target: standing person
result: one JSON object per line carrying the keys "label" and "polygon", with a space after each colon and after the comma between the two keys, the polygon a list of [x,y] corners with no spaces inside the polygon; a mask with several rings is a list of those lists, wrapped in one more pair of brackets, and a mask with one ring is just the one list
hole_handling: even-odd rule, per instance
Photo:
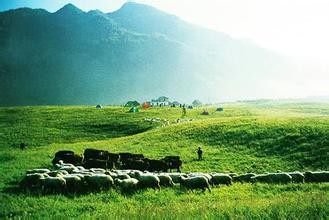
{"label": "standing person", "polygon": [[186,115],[186,110],[185,106],[183,106],[182,111],[182,117],[185,117]]}
{"label": "standing person", "polygon": [[26,144],[22,142],[20,144],[20,149],[23,150],[27,147],[27,144]]}
{"label": "standing person", "polygon": [[203,152],[201,148],[202,147],[198,147],[197,153],[198,155],[198,160],[202,160],[202,156]]}

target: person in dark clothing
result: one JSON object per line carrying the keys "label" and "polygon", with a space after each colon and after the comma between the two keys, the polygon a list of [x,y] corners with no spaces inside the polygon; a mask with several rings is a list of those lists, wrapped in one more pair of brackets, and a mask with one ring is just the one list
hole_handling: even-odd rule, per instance
{"label": "person in dark clothing", "polygon": [[185,106],[183,106],[182,111],[182,116],[185,117],[186,115],[186,110]]}
{"label": "person in dark clothing", "polygon": [[198,147],[197,153],[198,155],[198,160],[202,160],[202,156],[203,152],[201,148],[202,147]]}
{"label": "person in dark clothing", "polygon": [[26,144],[22,142],[20,144],[20,149],[23,150],[27,147],[27,144]]}

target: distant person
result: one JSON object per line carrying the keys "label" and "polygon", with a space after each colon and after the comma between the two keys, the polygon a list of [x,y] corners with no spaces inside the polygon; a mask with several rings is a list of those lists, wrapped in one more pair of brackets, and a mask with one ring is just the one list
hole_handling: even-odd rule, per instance
{"label": "distant person", "polygon": [[182,111],[182,116],[185,117],[186,115],[186,110],[185,106],[183,106]]}
{"label": "distant person", "polygon": [[22,142],[20,144],[20,149],[22,150],[26,149],[27,146],[28,145]]}
{"label": "distant person", "polygon": [[199,161],[202,160],[202,156],[203,152],[201,148],[202,147],[198,147],[197,153],[198,155],[198,159]]}

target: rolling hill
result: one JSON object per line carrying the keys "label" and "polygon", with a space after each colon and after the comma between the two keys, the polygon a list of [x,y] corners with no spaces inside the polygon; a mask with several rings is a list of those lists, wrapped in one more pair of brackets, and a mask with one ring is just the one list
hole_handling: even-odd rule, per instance
{"label": "rolling hill", "polygon": [[[46,195],[30,192],[23,192],[17,188],[18,183],[26,171],[33,168],[52,167],[51,161],[56,151],[68,149],[80,154],[87,148],[103,149],[112,152],[122,152],[143,153],[146,157],[157,159],[169,155],[179,155],[183,161],[182,172],[235,172],[239,174],[247,172],[262,173],[266,172],[287,171],[328,170],[329,166],[328,156],[329,136],[329,105],[324,103],[285,103],[264,101],[257,103],[236,103],[224,105],[224,112],[215,112],[215,107],[208,106],[187,110],[187,119],[194,119],[179,123],[175,120],[181,117],[181,108],[154,108],[143,110],[137,113],[128,113],[129,108],[114,106],[97,109],[93,106],[45,106],[23,107],[0,107],[0,173],[2,174],[0,182],[0,218],[38,218],[47,219],[56,217],[61,218],[106,218],[161,219],[224,219],[228,218],[255,219],[324,219],[328,216],[329,190],[329,183],[251,184],[235,183],[229,186],[212,187],[211,193],[185,191],[178,185],[172,188],[162,188],[161,191],[151,189],[139,191],[131,195],[123,195],[116,189],[97,193],[77,194],[62,194]],[[143,118],[159,118],[170,120],[170,125],[164,126],[159,123],[149,123]],[[204,151],[204,160],[197,161],[196,149],[199,145]],[[27,150],[18,149],[21,141],[28,143]],[[207,116],[199,115],[204,107],[211,113]]]}
{"label": "rolling hill", "polygon": [[53,13],[40,9],[21,8],[0,13],[0,106],[23,105],[72,104],[123,103],[129,99],[146,100],[164,95],[186,102],[191,101],[196,98],[209,101],[215,101],[219,99],[232,99],[244,97],[254,97],[261,92],[265,96],[269,94],[266,83],[277,76],[285,65],[285,61],[273,52],[258,47],[247,41],[234,39],[227,35],[190,24],[173,15],[168,14],[146,5],[134,3],[125,3],[117,12],[105,13],[97,10],[85,12],[71,4],[67,5]]}

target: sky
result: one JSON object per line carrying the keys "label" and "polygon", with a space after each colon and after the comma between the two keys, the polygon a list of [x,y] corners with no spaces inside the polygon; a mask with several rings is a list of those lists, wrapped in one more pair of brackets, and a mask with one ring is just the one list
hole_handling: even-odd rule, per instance
{"label": "sky", "polygon": [[[267,48],[274,50],[284,55],[308,60],[316,63],[321,62],[329,62],[329,0],[138,0],[134,2],[138,2],[148,4],[170,13],[178,16],[187,21],[212,29],[226,33],[236,38],[248,39],[261,46]],[[44,8],[52,12],[57,10],[67,3],[72,3],[86,11],[93,9],[98,9],[104,12],[116,11],[127,1],[123,0],[15,0],[0,0],[0,10],[4,10],[21,7]]]}
{"label": "sky", "polygon": [[[295,84],[299,89],[293,87],[289,90],[296,89],[296,91],[309,90],[304,94],[324,94],[329,95],[329,60],[329,0],[135,0],[137,2],[151,5],[159,9],[175,15],[189,22],[215,30],[223,32],[235,38],[242,39],[246,39],[262,47],[270,49],[287,57],[294,59],[298,62],[309,65],[307,71],[302,69],[296,73],[296,77],[305,80]],[[123,0],[0,0],[0,10],[6,10],[20,7],[45,8],[52,13],[68,3],[72,3],[83,10],[87,11],[94,9],[98,9],[104,12],[110,12],[118,9],[127,1]],[[295,76],[292,72],[289,77],[293,79]]]}

